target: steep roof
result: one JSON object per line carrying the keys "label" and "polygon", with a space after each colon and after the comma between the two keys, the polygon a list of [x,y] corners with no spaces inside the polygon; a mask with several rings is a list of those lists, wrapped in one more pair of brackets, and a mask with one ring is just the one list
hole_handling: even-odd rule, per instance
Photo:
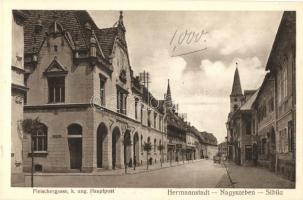
{"label": "steep roof", "polygon": [[117,27],[110,27],[112,28],[99,29],[96,31],[96,35],[99,41],[103,52],[106,58],[109,58],[112,52],[114,43],[116,37],[118,32]]}
{"label": "steep roof", "polygon": [[232,89],[232,91],[230,95],[233,96],[243,95],[242,94],[242,90],[240,80],[238,69],[239,68],[236,68],[234,76],[233,84]]}
{"label": "steep roof", "polygon": [[217,138],[211,133],[209,133],[205,131],[201,132],[200,133],[200,138],[202,139],[203,143],[209,144],[212,145],[217,145]]}
{"label": "steep roof", "polygon": [[[73,40],[78,43],[79,49],[87,49],[89,45],[89,39],[90,39],[87,35],[87,31],[85,30],[84,23],[89,22],[93,29],[97,29],[96,25],[92,19],[86,11],[57,10],[29,10],[25,11],[29,16],[25,22],[24,35],[24,51],[27,55],[27,53],[36,53],[40,48],[46,36],[46,34],[54,21],[56,21],[62,25],[65,31],[69,32]],[[38,21],[40,21],[42,26],[42,30],[38,32],[34,32],[35,26]]]}
{"label": "steep roof", "polygon": [[275,66],[279,66],[275,63],[280,61],[278,58],[283,56],[284,55],[279,55],[278,52],[282,53],[284,48],[288,47],[292,47],[295,52],[296,46],[296,11],[284,11],[278,30],[271,50],[266,67],[266,70],[270,70],[274,68]]}

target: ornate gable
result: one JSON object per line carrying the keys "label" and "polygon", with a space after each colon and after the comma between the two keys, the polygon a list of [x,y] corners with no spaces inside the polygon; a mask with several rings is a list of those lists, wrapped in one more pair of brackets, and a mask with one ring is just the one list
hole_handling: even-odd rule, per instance
{"label": "ornate gable", "polygon": [[53,75],[66,75],[68,72],[66,68],[58,61],[56,56],[55,56],[53,61],[51,63],[47,68],[44,73],[44,74],[48,76]]}

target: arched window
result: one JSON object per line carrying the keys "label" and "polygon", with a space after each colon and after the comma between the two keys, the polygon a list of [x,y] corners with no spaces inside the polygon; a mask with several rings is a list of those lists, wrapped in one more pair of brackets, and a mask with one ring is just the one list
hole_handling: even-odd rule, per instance
{"label": "arched window", "polygon": [[80,125],[76,124],[72,124],[68,126],[68,135],[82,135],[82,127]]}
{"label": "arched window", "polygon": [[154,152],[156,152],[156,139],[154,139]]}
{"label": "arched window", "polygon": [[47,133],[48,129],[46,125],[42,124],[40,124],[40,129],[36,132],[32,134],[33,147],[33,151],[36,152],[47,151]]}

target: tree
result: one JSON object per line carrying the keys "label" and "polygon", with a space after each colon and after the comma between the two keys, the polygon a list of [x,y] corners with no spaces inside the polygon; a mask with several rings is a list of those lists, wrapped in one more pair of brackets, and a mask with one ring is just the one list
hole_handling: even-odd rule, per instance
{"label": "tree", "polygon": [[[27,118],[29,119],[24,119],[22,122],[22,127],[24,132],[28,134],[32,137],[32,135],[36,134],[37,132],[42,131],[43,126],[38,117],[34,119]],[[34,185],[33,175],[34,173],[34,149],[33,140],[31,139],[31,174],[31,187],[35,186]]]}
{"label": "tree", "polygon": [[148,155],[152,148],[151,142],[149,140],[148,142],[144,142],[144,151],[148,152],[146,153],[147,157],[147,171],[148,169],[149,162],[148,164],[149,161],[148,160]]}

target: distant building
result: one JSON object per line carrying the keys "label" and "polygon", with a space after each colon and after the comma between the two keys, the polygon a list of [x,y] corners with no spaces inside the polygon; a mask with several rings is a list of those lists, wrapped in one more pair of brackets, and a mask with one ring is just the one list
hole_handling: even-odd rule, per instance
{"label": "distant building", "polygon": [[11,109],[12,113],[11,118],[11,181],[12,185],[19,185],[24,183],[23,167],[22,150],[22,145],[23,133],[22,129],[23,113],[23,106],[25,99],[26,93],[28,89],[24,83],[24,76],[25,72],[24,67],[24,22],[27,17],[25,13],[19,10],[13,10],[12,29],[12,47],[11,70],[12,79],[11,88]]}
{"label": "distant building", "polygon": [[200,136],[202,139],[202,148],[203,152],[202,153],[204,158],[208,158],[212,159],[213,157],[213,156],[217,155],[218,151],[217,138],[211,133],[209,133],[205,131],[201,132],[200,131]]}
{"label": "distant building", "polygon": [[223,142],[219,144],[218,145],[218,152],[221,156],[226,157],[227,155],[227,142]]}

